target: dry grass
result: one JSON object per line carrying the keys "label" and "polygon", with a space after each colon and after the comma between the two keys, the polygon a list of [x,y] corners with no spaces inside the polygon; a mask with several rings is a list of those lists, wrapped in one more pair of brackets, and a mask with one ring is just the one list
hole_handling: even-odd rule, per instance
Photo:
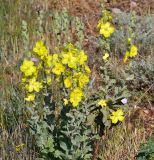
{"label": "dry grass", "polygon": [[[34,151],[33,139],[28,132],[28,130],[26,124],[27,114],[25,110],[26,105],[25,104],[23,100],[23,96],[22,93],[18,87],[19,83],[19,77],[17,73],[14,68],[13,68],[8,65],[4,65],[0,70],[0,76],[1,74],[0,81],[0,86],[1,84],[0,93],[0,158],[6,160],[11,160],[15,159],[15,160],[19,159],[30,160],[34,159],[36,153]],[[21,145],[19,144],[24,144],[24,147],[20,149],[22,150],[19,152],[16,151],[16,146]]]}
{"label": "dry grass", "polygon": [[[135,160],[135,157],[137,154],[141,143],[145,142],[148,137],[152,136],[153,131],[154,129],[154,125],[153,125],[152,129],[146,128],[150,126],[150,121],[148,125],[146,124],[149,120],[148,119],[149,115],[145,120],[146,115],[145,113],[135,109],[130,112],[129,111],[129,116],[127,117],[125,122],[123,124],[119,125],[112,129],[107,131],[102,139],[101,145],[100,145],[102,156],[100,156],[100,159],[103,160]],[[152,123],[153,124],[154,124],[154,120]]]}
{"label": "dry grass", "polygon": [[106,135],[104,142],[104,144],[102,144],[102,155],[101,159],[104,160],[110,160],[108,159],[117,160],[134,160],[139,148],[140,144],[140,143],[145,141],[144,129],[143,127],[139,128],[136,128],[133,130],[126,129],[126,125],[122,126],[119,126],[109,131]]}
{"label": "dry grass", "polygon": [[[28,133],[28,132],[23,129],[23,127],[19,126],[18,125],[15,129],[15,130],[8,132],[9,131],[2,128],[1,132],[0,145],[0,158],[4,159],[5,160],[19,160],[17,159],[24,160],[34,160],[37,154],[33,146],[33,140]],[[20,151],[16,150],[18,145],[24,145],[18,150]]]}

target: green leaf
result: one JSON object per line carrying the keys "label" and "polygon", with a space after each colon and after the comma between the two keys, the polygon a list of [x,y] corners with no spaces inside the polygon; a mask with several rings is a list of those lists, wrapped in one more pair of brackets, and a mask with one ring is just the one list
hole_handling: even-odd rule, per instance
{"label": "green leaf", "polygon": [[60,142],[60,147],[65,151],[69,150],[67,148],[67,147],[66,143],[62,142]]}

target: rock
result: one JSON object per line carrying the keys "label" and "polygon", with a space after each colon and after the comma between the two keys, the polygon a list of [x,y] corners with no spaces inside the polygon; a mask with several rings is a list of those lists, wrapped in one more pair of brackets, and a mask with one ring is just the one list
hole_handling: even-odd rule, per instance
{"label": "rock", "polygon": [[118,8],[113,8],[111,9],[113,13],[118,14],[122,13],[122,11]]}

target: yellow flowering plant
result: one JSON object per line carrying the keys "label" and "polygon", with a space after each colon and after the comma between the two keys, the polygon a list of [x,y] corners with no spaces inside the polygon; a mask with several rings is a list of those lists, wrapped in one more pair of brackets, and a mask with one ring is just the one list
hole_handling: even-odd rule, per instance
{"label": "yellow flowering plant", "polygon": [[[113,19],[111,14],[110,11],[106,10],[105,7],[104,2],[102,5],[102,14],[101,18],[98,23],[97,27],[101,36],[100,41],[100,45],[102,54],[102,58],[103,59],[99,60],[102,65],[100,67],[100,78],[102,83],[98,90],[94,94],[92,100],[93,102],[91,106],[92,112],[95,116],[89,115],[90,120],[93,116],[93,118],[92,122],[96,121],[96,123],[98,119],[103,121],[97,123],[98,126],[101,122],[105,127],[110,127],[124,120],[124,114],[127,107],[127,103],[123,104],[123,99],[127,99],[130,96],[127,89],[126,85],[119,79],[111,73],[111,69],[112,61],[110,53],[111,53],[111,43],[110,39],[114,32],[115,32],[115,28],[112,22]],[[136,46],[132,44],[131,37],[129,40],[129,50],[126,54],[125,60],[126,59],[131,58],[136,56],[137,54],[137,48]],[[103,128],[102,130],[105,129],[101,126],[98,127]],[[90,98],[89,102],[91,100],[91,96]]]}
{"label": "yellow flowering plant", "polygon": [[[99,72],[101,81],[100,82],[100,87],[95,91],[94,89],[91,97],[89,97],[88,101],[91,111],[92,114],[89,115],[89,118],[91,122],[96,122],[96,125],[98,125],[98,132],[102,130],[102,132],[105,128],[109,128],[113,126],[118,123],[123,121],[125,116],[124,116],[126,111],[127,111],[128,106],[127,103],[127,99],[130,95],[125,84],[125,83],[115,75],[114,76],[112,72],[110,69],[110,63],[108,62],[104,63],[101,64],[103,64],[100,68]],[[99,122],[98,120],[99,118]]]}
{"label": "yellow flowering plant", "polygon": [[[128,106],[127,103],[127,99],[130,95],[124,82],[115,75],[114,76],[110,68],[111,64],[109,61],[105,61],[106,59],[104,58],[109,58],[107,53],[107,55],[102,59],[103,63],[104,61],[106,62],[101,64],[104,64],[100,67],[100,71],[101,85],[99,88],[100,89],[96,91],[96,94],[94,91],[94,96],[95,106],[93,103],[92,110],[94,111],[95,115],[98,115],[94,118],[97,118],[102,119],[102,122],[105,127],[110,128],[110,127],[115,125],[124,120],[124,115],[127,110]],[[100,128],[103,126],[99,126]]]}
{"label": "yellow flowering plant", "polygon": [[[93,103],[91,103],[92,115],[90,113],[89,118],[91,122],[96,122],[100,131],[105,129],[102,127],[110,127],[124,120],[124,114],[127,107],[126,103],[124,104],[120,101],[129,96],[126,86],[122,84],[121,85],[120,87],[116,87],[118,81],[119,84],[120,80],[113,76],[110,69],[111,65],[110,60],[110,52],[111,54],[110,45],[111,45],[109,39],[115,31],[115,29],[112,24],[112,17],[111,13],[104,8],[103,7],[102,16],[98,23],[97,28],[99,28],[101,38],[100,42],[102,50],[102,58],[100,70],[102,80],[102,84],[98,91],[94,92],[93,98],[92,99]],[[135,46],[132,46],[131,50],[130,48],[129,56],[132,57],[136,55],[136,51]],[[98,123],[98,119],[103,121]],[[91,100],[91,96],[89,100],[90,102]],[[99,124],[103,124],[103,126],[101,125]]]}
{"label": "yellow flowering plant", "polygon": [[50,70],[51,62],[50,62],[52,58],[43,42],[42,41],[38,41],[34,47],[33,50],[33,55],[37,56],[35,58],[38,63],[32,61],[34,58],[31,60],[24,59],[23,63],[20,67],[20,71],[22,72],[23,76],[22,83],[25,89],[25,90],[27,97],[25,97],[25,100],[28,101],[35,101],[36,95],[36,93],[40,92],[45,86],[44,81],[47,85],[49,80],[46,75],[42,80],[39,76],[43,69],[44,74],[50,74]]}
{"label": "yellow flowering plant", "polygon": [[137,56],[138,54],[138,50],[137,46],[136,46],[134,41],[135,39],[135,35],[133,29],[134,31],[134,27],[132,27],[136,25],[135,20],[136,22],[136,15],[133,13],[131,13],[131,23],[132,24],[128,25],[128,35],[129,35],[127,39],[127,48],[125,54],[123,58],[123,62],[126,63],[131,57],[131,59]]}
{"label": "yellow flowering plant", "polygon": [[[88,83],[89,82],[90,70],[87,64],[87,56],[83,50],[79,50],[72,44],[71,43],[67,44],[61,52],[51,55],[42,41],[38,41],[35,45],[32,51],[33,51],[33,55],[37,58],[38,62],[36,63],[30,60],[25,59],[22,64],[20,68],[20,69],[23,74],[22,85],[23,83],[27,96],[25,99],[27,101],[34,101],[36,97],[35,94],[43,89],[47,88],[48,85],[51,85],[54,80],[58,82],[55,83],[61,83],[63,88],[65,89],[65,94],[64,92],[63,97],[64,99],[68,99],[68,103],[69,103],[74,107],[78,106],[84,96],[84,88]],[[44,76],[40,75],[42,72]]]}
{"label": "yellow flowering plant", "polygon": [[108,38],[114,33],[115,29],[111,24],[112,18],[112,16],[110,12],[105,9],[102,11],[102,16],[98,23],[97,28],[101,29],[100,30],[100,34],[104,36],[102,37],[106,38],[104,39]]}
{"label": "yellow flowering plant", "polygon": [[102,4],[102,14],[101,18],[98,22],[97,27],[99,30],[99,32],[101,36],[100,42],[102,54],[102,58],[104,63],[107,63],[109,59],[111,50],[110,48],[110,44],[109,40],[112,35],[115,31],[115,29],[113,25],[112,24],[112,17],[111,13],[107,10],[106,10],[104,6]]}
{"label": "yellow flowering plant", "polygon": [[[77,142],[82,138],[78,136],[85,130],[87,123],[88,115],[92,122],[99,122],[97,128],[110,127],[124,120],[125,106],[128,105],[121,100],[127,97],[124,92],[126,88],[115,78],[110,73],[110,38],[115,31],[112,21],[112,16],[110,12],[106,10],[103,10],[101,19],[98,23],[97,27],[101,36],[102,58],[102,66],[100,67],[100,71],[102,80],[102,84],[98,91],[91,96],[91,93],[86,92],[88,87],[87,86],[90,81],[90,75],[91,71],[88,65],[88,57],[82,49],[79,49],[69,42],[61,51],[57,50],[55,54],[50,54],[43,41],[37,41],[32,51],[32,59],[24,59],[23,63],[20,68],[23,75],[23,77],[21,81],[26,94],[25,101],[32,102],[36,102],[35,105],[39,104],[43,104],[42,108],[37,108],[37,117],[32,119],[33,130],[37,137],[38,147],[41,148],[43,153],[50,153],[55,159],[63,159],[63,155],[66,158],[62,152],[62,149],[66,155],[69,151],[69,145],[74,146],[74,150],[79,147],[73,142]],[[124,61],[137,55],[137,47],[131,43],[131,39],[129,39],[129,47],[124,58]],[[39,102],[42,96],[43,103]],[[39,125],[38,130],[34,127]],[[121,101],[123,104],[119,104],[118,101]],[[68,138],[73,137],[73,141]],[[68,140],[70,144],[66,145]],[[120,87],[116,86],[120,83]],[[95,113],[95,117],[91,115]],[[56,138],[58,134],[60,137]],[[88,139],[89,134],[87,134]]]}
{"label": "yellow flowering plant", "polygon": [[[115,105],[112,103],[112,99],[111,98],[107,100],[103,99],[101,99],[97,102],[97,106],[101,107],[100,108],[100,112],[104,113],[103,114],[103,121],[106,126],[110,126],[112,122],[114,124],[115,124],[119,122],[122,122],[124,119],[124,111],[125,109],[123,110],[121,105],[119,103],[119,105]],[[126,103],[123,103],[123,107],[125,107]],[[121,103],[122,105],[122,102],[125,100],[121,99],[122,100]],[[119,108],[120,107],[122,108]]]}
{"label": "yellow flowering plant", "polygon": [[[30,109],[31,114],[31,119],[28,121],[30,125],[31,130],[30,130],[35,137],[37,146],[42,154],[45,158],[50,157],[55,157],[52,159],[74,159],[74,158],[79,150],[81,154],[78,154],[77,160],[83,156],[85,156],[89,159],[92,155],[92,143],[96,137],[93,133],[92,135],[91,127],[87,123],[87,117],[88,109],[84,102],[86,98],[86,89],[89,87],[86,87],[90,80],[89,79],[91,71],[87,64],[88,58],[84,51],[80,50],[70,43],[65,46],[62,50],[57,52],[53,54],[49,54],[47,48],[42,41],[37,41],[33,49],[32,53],[34,57],[31,60],[25,59],[20,67],[23,77],[21,81],[26,94],[25,101],[32,102],[32,106]],[[71,145],[71,149],[69,148],[68,144]],[[55,135],[59,135],[60,139]],[[73,135],[73,141],[71,140]]]}
{"label": "yellow flowering plant", "polygon": [[128,51],[127,50],[123,59],[124,64],[129,58],[131,58],[136,57],[138,53],[138,49],[135,45],[131,45],[129,48],[131,49]]}
{"label": "yellow flowering plant", "polygon": [[[88,121],[90,121],[94,126],[94,121],[97,126],[97,132],[105,131],[103,130],[112,127],[116,124],[116,126],[119,122],[123,122],[125,115],[126,110],[127,112],[127,99],[122,97],[127,95],[124,94],[126,93],[121,93],[121,96],[119,93],[122,92],[116,93],[114,94],[116,95],[111,95],[109,91],[105,91],[105,89],[101,89],[98,91],[94,92],[93,96],[88,99],[88,102],[87,102],[90,107],[91,111],[91,113],[88,117]],[[109,83],[108,87],[111,88],[110,84]],[[99,122],[98,120],[99,118]],[[101,132],[100,134],[102,134]],[[119,94],[119,97],[118,95]]]}

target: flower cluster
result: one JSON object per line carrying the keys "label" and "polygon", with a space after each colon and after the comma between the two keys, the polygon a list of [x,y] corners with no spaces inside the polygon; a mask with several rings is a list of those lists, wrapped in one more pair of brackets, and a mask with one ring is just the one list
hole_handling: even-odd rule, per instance
{"label": "flower cluster", "polygon": [[90,69],[87,64],[87,56],[84,52],[83,50],[79,50],[70,43],[58,54],[54,54],[53,56],[54,56],[56,60],[54,63],[52,70],[56,77],[56,79],[60,79],[60,77],[62,77],[64,85],[64,87],[67,91],[68,94],[65,94],[64,100],[64,104],[66,104],[66,105],[70,102],[74,107],[78,106],[84,96],[84,89],[85,85],[89,82]]}
{"label": "flower cluster", "polygon": [[42,83],[38,81],[37,80],[38,69],[37,68],[32,61],[25,59],[23,62],[22,67],[21,65],[20,69],[23,74],[22,82],[25,84],[26,94],[27,92],[27,97],[24,99],[27,101],[33,101],[35,100],[35,96],[34,92],[39,92],[42,87]]}
{"label": "flower cluster", "polygon": [[135,45],[132,45],[131,44],[130,49],[128,52],[127,50],[123,59],[124,64],[128,59],[128,58],[132,58],[136,56],[137,56],[138,52],[138,50],[136,46]]}
{"label": "flower cluster", "polygon": [[[35,63],[33,61],[25,59],[22,64],[20,68],[21,72],[23,73],[23,77],[22,81],[24,85],[24,87],[26,91],[27,97],[24,99],[27,101],[34,101],[35,99],[35,93],[40,91],[45,85],[51,85],[53,79],[62,84],[65,90],[64,100],[65,98],[64,104],[66,105],[70,102],[74,107],[78,106],[84,96],[84,90],[85,86],[89,81],[90,69],[87,64],[87,56],[84,52],[83,50],[79,50],[70,43],[60,52],[52,55],[50,54],[49,53],[46,47],[42,41],[38,41],[34,47],[33,50],[33,55],[36,56],[37,60]],[[38,73],[42,73],[43,72],[45,76],[39,81],[38,80],[42,76]]]}
{"label": "flower cluster", "polygon": [[110,11],[104,10],[102,16],[101,20],[98,22],[97,28],[101,29],[100,30],[100,34],[104,36],[105,38],[109,38],[115,30],[115,28],[111,25],[110,21],[112,20],[112,17],[110,13],[108,12]]}
{"label": "flower cluster", "polygon": [[[51,79],[49,75],[50,73],[50,67],[52,66],[51,59],[52,61],[52,57],[49,53],[46,47],[42,41],[38,41],[33,49],[33,55],[37,56],[35,57],[37,58],[32,58],[32,60],[30,60],[24,59],[23,63],[20,67],[20,69],[23,74],[22,82],[26,91],[27,97],[24,99],[27,101],[34,101],[36,96],[34,95],[38,92],[40,92],[43,87],[44,81],[45,80],[40,80],[39,82],[39,73],[42,68],[46,74],[46,83],[49,84],[51,83]],[[37,62],[38,60],[38,63],[33,63],[36,62]]]}
{"label": "flower cluster", "polygon": [[103,8],[102,15],[102,16],[98,23],[97,28],[99,28],[99,31],[102,36],[103,34],[101,41],[102,46],[103,50],[103,54],[102,58],[105,63],[109,60],[110,54],[109,56],[110,49],[110,45],[108,40],[111,35],[115,32],[115,28],[113,27],[111,23],[112,19],[112,16],[110,12],[104,9]]}

